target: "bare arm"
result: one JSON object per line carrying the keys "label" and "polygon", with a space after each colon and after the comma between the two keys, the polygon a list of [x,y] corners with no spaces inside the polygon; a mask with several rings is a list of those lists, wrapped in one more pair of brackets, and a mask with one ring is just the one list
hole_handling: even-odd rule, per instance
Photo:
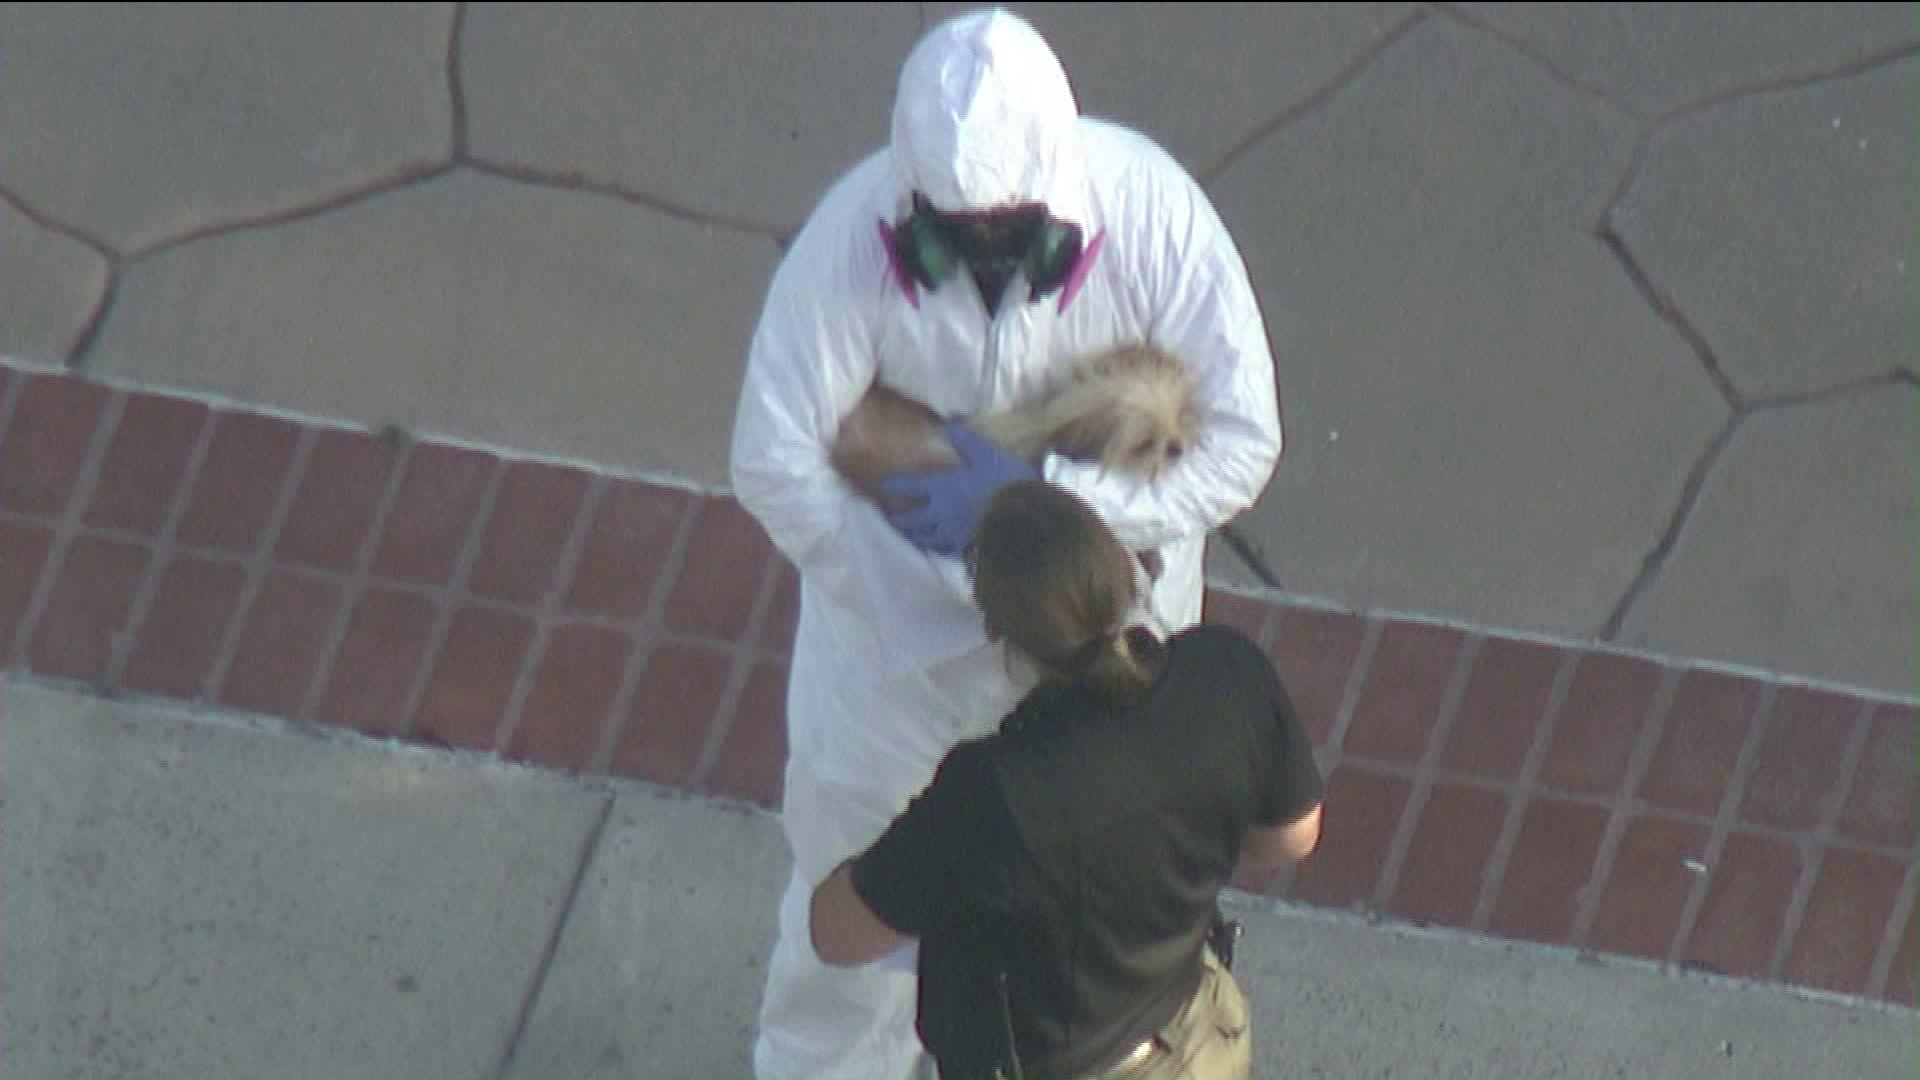
{"label": "bare arm", "polygon": [[955,910],[996,905],[1012,841],[1010,827],[990,767],[964,744],[946,754],[929,784],[865,851],[840,863],[814,890],[809,905],[810,936],[816,954],[827,964],[846,968],[879,961],[921,935]]}
{"label": "bare arm", "polygon": [[909,939],[883,923],[864,902],[852,884],[851,859],[839,865],[814,891],[810,905],[810,932],[815,953],[827,964],[839,967],[852,967],[874,962],[891,953]]}
{"label": "bare arm", "polygon": [[1323,804],[1317,802],[1309,811],[1292,822],[1267,828],[1253,827],[1248,830],[1238,867],[1240,874],[1263,875],[1275,872],[1289,863],[1306,859],[1316,849],[1320,838]]}

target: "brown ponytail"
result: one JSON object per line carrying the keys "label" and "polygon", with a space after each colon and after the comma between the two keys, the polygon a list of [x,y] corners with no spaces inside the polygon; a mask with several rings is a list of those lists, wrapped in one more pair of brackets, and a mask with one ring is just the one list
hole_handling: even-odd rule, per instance
{"label": "brown ponytail", "polygon": [[1138,698],[1151,682],[1151,665],[1161,645],[1148,630],[1125,624],[1137,597],[1137,580],[1131,556],[1092,509],[1071,493],[1038,480],[1010,485],[993,498],[981,521],[970,558],[975,598],[994,637],[1010,643],[1038,665],[1045,677],[1080,685],[1104,701],[1119,707]]}

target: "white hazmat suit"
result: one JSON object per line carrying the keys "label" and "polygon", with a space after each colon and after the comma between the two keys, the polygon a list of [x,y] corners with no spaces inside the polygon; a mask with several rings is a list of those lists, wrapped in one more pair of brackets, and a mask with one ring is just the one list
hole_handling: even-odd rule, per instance
{"label": "white hazmat suit", "polygon": [[[1191,366],[1204,412],[1204,434],[1156,485],[1051,457],[1042,476],[1084,497],[1132,548],[1161,550],[1165,568],[1150,600],[1165,630],[1199,621],[1206,534],[1252,504],[1269,479],[1282,447],[1277,397],[1265,327],[1238,250],[1203,191],[1169,155],[1140,133],[1080,115],[1066,74],[1046,42],[1019,17],[994,9],[960,15],[928,31],[902,67],[889,145],[859,163],[829,188],[775,272],[749,353],[730,449],[734,495],[802,575],[800,614],[787,698],[788,749],[782,819],[795,863],[780,912],[754,1055],[759,1080],[888,1080],[923,1069],[914,1024],[916,984],[909,955],[852,970],[824,966],[812,950],[807,911],[812,889],[842,860],[866,848],[929,781],[940,758],[955,742],[990,731],[1029,686],[986,640],[962,563],[918,550],[838,478],[827,457],[838,424],[877,378],[948,416],[977,416],[1033,393],[1072,356],[1147,340]],[[943,211],[1038,201],[1084,230],[1086,250],[1063,290],[1033,302],[1018,277],[992,320],[970,278],[960,273],[932,291],[917,287],[893,261],[883,236],[910,211],[916,189]]]}

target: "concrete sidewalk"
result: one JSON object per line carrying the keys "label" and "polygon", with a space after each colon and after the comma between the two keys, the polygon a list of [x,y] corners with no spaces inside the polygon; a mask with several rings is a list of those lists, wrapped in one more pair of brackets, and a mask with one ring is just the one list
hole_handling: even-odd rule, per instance
{"label": "concrete sidewalk", "polygon": [[[784,854],[775,822],[760,811],[692,799],[632,782],[593,780],[224,713],[104,699],[18,678],[0,688],[0,911],[0,1069],[7,1080],[140,1077],[371,1078],[646,1076],[647,1080],[743,1079]],[[1413,931],[1239,898],[1249,929],[1242,970],[1257,1008],[1260,1077],[1898,1077],[1915,1075],[1920,1039],[1912,1012],[1582,960],[1567,951]]]}

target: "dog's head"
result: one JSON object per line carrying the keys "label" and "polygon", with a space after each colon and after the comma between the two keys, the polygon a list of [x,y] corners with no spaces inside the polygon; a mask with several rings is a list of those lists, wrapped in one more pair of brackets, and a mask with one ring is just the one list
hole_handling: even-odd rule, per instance
{"label": "dog's head", "polygon": [[1121,348],[1099,357],[1081,369],[1061,391],[1054,410],[1061,420],[1056,450],[1069,457],[1101,463],[1105,467],[1156,481],[1199,439],[1201,423],[1190,377],[1180,362],[1154,349],[1142,346]]}

